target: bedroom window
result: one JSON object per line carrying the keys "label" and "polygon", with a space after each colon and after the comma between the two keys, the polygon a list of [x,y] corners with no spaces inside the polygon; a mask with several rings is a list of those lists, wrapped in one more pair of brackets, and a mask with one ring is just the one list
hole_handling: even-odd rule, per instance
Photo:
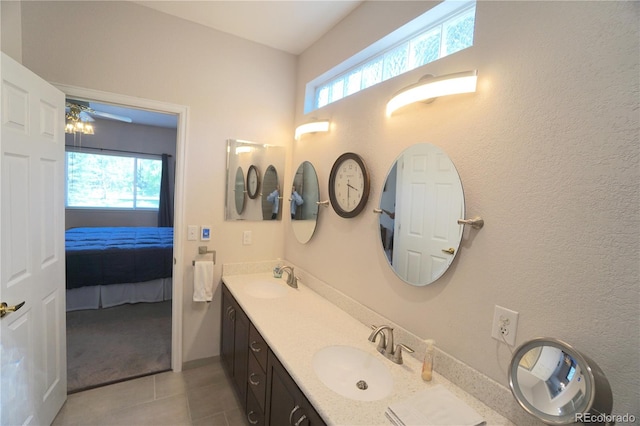
{"label": "bedroom window", "polygon": [[70,208],[123,209],[150,209],[157,210],[159,206],[162,160],[129,156],[121,156],[68,151],[66,155],[67,178],[66,183],[66,206]]}
{"label": "bedroom window", "polygon": [[333,102],[451,54],[472,46],[474,35],[476,2],[447,0],[436,6],[417,18],[396,30],[375,43],[307,84],[305,100],[305,113],[321,108]]}

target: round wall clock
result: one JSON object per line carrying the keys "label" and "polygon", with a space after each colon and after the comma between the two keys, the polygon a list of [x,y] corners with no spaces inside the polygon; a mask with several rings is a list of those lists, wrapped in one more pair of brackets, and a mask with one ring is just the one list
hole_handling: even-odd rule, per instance
{"label": "round wall clock", "polygon": [[354,153],[344,153],[335,162],[332,168],[329,179],[329,197],[333,208],[338,215],[345,218],[351,218],[357,216],[364,208],[367,202],[370,188],[370,182],[369,175],[364,162],[360,156]]}
{"label": "round wall clock", "polygon": [[248,170],[247,175],[247,193],[249,198],[254,199],[257,197],[260,184],[259,175],[257,169],[254,165],[251,165]]}

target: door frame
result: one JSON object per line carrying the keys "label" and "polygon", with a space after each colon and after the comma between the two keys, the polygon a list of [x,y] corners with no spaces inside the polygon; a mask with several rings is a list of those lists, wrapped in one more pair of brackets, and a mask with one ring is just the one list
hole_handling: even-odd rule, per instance
{"label": "door frame", "polygon": [[171,356],[171,367],[174,372],[182,372],[183,358],[183,349],[182,345],[183,337],[182,329],[183,319],[183,275],[184,271],[182,242],[184,241],[183,234],[184,203],[185,189],[185,167],[188,113],[189,109],[187,106],[113,93],[100,91],[62,84],[50,83],[70,97],[75,97],[124,106],[178,115],[176,150],[175,183],[174,196],[174,226],[173,255],[174,261],[172,279],[172,333]]}

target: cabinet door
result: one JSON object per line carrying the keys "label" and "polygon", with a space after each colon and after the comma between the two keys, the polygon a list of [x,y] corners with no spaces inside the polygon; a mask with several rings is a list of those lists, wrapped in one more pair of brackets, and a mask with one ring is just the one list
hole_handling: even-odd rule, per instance
{"label": "cabinet door", "polygon": [[221,349],[221,358],[224,366],[229,375],[233,377],[234,338],[235,329],[233,317],[234,313],[234,306],[226,288],[223,286],[222,296],[221,321],[221,341],[220,345]]}
{"label": "cabinet door", "polygon": [[223,286],[222,293],[222,314],[221,322],[222,326],[221,337],[221,357],[224,365],[236,388],[240,400],[244,408],[246,405],[247,382],[249,331],[249,322],[248,318],[231,295],[226,287],[227,286]]}
{"label": "cabinet door", "polygon": [[326,425],[287,372],[271,351],[269,351],[267,365],[267,404],[265,416],[268,425],[277,426],[307,426]]}

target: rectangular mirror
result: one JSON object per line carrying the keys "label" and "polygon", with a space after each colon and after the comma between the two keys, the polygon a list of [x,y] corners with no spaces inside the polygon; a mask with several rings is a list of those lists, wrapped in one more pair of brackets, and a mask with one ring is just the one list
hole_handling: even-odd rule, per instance
{"label": "rectangular mirror", "polygon": [[242,140],[231,139],[227,141],[227,170],[225,208],[225,221],[242,221],[281,220],[283,203],[281,187],[285,163],[285,147],[280,146],[261,144]]}

